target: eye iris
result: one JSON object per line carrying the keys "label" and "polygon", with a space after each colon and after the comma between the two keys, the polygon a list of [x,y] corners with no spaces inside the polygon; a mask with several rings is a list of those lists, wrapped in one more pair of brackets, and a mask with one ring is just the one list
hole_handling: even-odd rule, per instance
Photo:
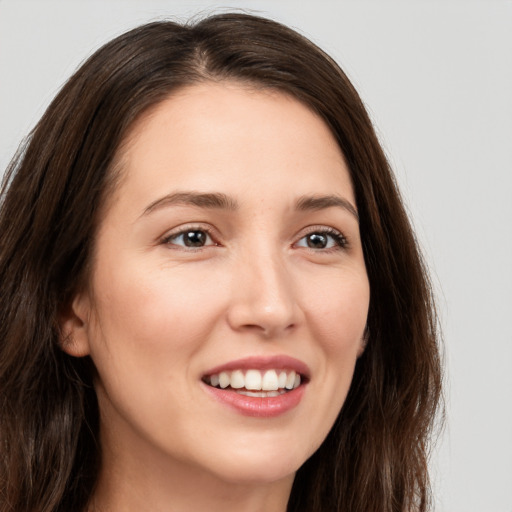
{"label": "eye iris", "polygon": [[314,234],[310,234],[307,238],[307,243],[308,247],[317,249],[321,248],[325,248],[327,246],[328,240],[326,235],[319,233],[312,233]]}
{"label": "eye iris", "polygon": [[184,234],[184,244],[188,247],[200,247],[204,246],[206,242],[207,236],[205,232],[196,230],[197,231],[189,231]]}

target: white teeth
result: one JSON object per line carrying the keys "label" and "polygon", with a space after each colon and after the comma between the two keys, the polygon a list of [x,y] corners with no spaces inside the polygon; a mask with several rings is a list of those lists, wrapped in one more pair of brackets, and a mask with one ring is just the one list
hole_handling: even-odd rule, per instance
{"label": "white teeth", "polygon": [[249,390],[262,390],[262,380],[261,373],[256,370],[248,370],[245,376],[245,388]]}
{"label": "white teeth", "polygon": [[284,389],[279,391],[262,391],[258,392],[252,391],[238,391],[239,394],[247,396],[256,397],[275,397],[285,393]]}
{"label": "white teeth", "polygon": [[279,389],[277,372],[274,370],[267,370],[264,375],[262,381],[261,389],[267,391],[274,391]]}
{"label": "white teeth", "polygon": [[296,373],[293,371],[287,374],[287,378],[285,386],[285,388],[289,390],[293,389],[295,381]]}
{"label": "white teeth", "polygon": [[231,372],[225,371],[215,374],[210,375],[207,381],[211,386],[223,389],[230,387],[247,396],[277,396],[283,393],[287,390],[292,390],[300,386],[301,382],[301,375],[292,370],[287,371],[273,369],[262,371],[254,369],[249,369],[245,373],[241,370],[235,370]]}
{"label": "white teeth", "polygon": [[232,372],[231,377],[231,381],[230,383],[232,388],[236,389],[240,389],[246,386],[244,376],[242,372],[243,371],[237,370]]}
{"label": "white teeth", "polygon": [[222,389],[227,388],[230,384],[231,379],[229,374],[226,372],[221,372],[219,375],[219,384]]}

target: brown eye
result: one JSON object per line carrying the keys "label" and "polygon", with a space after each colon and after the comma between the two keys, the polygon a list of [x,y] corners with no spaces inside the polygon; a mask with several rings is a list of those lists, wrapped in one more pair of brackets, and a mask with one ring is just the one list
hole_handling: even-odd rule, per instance
{"label": "brown eye", "polygon": [[189,231],[183,234],[184,245],[188,247],[201,247],[205,245],[207,239],[207,235],[204,231],[195,230],[193,231]]}
{"label": "brown eye", "polygon": [[326,247],[327,247],[328,241],[328,237],[324,234],[317,233],[313,233],[304,238],[306,238],[307,247],[315,249],[322,249]]}
{"label": "brown eye", "polygon": [[297,242],[296,246],[317,250],[343,248],[348,244],[344,236],[339,232],[331,230],[319,230],[308,234],[303,237]]}
{"label": "brown eye", "polygon": [[210,245],[215,245],[210,236],[206,231],[199,229],[188,229],[179,233],[172,235],[164,240],[165,244],[179,246],[186,248],[199,248]]}

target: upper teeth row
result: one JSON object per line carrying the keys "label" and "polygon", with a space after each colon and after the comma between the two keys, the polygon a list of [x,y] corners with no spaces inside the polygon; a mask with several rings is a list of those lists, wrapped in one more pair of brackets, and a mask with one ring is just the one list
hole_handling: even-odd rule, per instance
{"label": "upper teeth row", "polygon": [[214,374],[209,377],[209,384],[215,387],[225,388],[230,387],[235,389],[239,389],[271,391],[281,389],[291,390],[296,388],[300,385],[301,379],[300,375],[294,371],[276,370],[271,369],[264,372],[250,369],[244,373],[241,369],[230,372],[223,371],[218,374]]}

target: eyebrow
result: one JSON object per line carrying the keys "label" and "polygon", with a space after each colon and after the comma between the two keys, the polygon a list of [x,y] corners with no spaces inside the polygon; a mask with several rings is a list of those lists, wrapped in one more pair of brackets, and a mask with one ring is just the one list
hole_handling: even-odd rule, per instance
{"label": "eyebrow", "polygon": [[[223,193],[211,192],[213,193],[201,193],[190,191],[182,191],[169,194],[153,202],[144,210],[143,215],[146,215],[156,210],[173,205],[189,205],[207,209],[217,209],[235,211],[239,208],[238,202],[233,198]],[[351,214],[359,221],[359,217],[356,209],[349,201],[338,195],[327,195],[323,196],[302,196],[295,202],[295,209],[299,211],[314,211],[326,209],[333,207],[341,208],[347,211]]]}
{"label": "eyebrow", "polygon": [[359,223],[359,216],[356,209],[349,201],[338,195],[327,195],[325,196],[303,196],[299,198],[296,204],[297,210],[302,211],[320,210],[335,207],[339,207],[344,209],[354,216]]}
{"label": "eyebrow", "polygon": [[208,209],[216,209],[231,210],[233,211],[238,209],[238,205],[237,201],[223,193],[208,193],[186,192],[177,192],[165,196],[153,202],[144,210],[143,215],[146,215],[161,208],[174,205],[190,205]]}

